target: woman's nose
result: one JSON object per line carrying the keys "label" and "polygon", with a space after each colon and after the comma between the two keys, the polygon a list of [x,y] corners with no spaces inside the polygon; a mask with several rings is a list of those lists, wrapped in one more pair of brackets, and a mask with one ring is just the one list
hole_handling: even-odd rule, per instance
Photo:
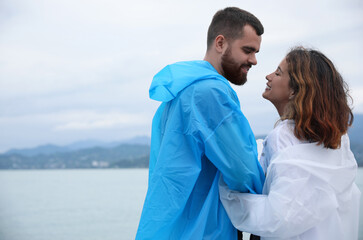
{"label": "woman's nose", "polygon": [[271,81],[270,78],[271,74],[267,74],[269,75],[266,75],[265,79],[266,77],[266,80]]}

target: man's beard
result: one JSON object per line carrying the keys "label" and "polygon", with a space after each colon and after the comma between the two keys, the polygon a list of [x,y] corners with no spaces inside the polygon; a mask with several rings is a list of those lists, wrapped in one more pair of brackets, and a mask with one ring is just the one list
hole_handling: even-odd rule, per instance
{"label": "man's beard", "polygon": [[242,66],[235,62],[231,55],[231,49],[230,46],[222,56],[221,59],[221,66],[223,70],[224,74],[224,77],[232,83],[236,85],[242,85],[246,83],[247,79],[247,74],[242,71]]}

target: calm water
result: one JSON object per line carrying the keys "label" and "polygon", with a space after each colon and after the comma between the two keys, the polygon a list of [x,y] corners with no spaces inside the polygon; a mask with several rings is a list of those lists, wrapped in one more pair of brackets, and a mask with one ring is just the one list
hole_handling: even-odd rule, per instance
{"label": "calm water", "polygon": [[134,239],[141,210],[147,187],[147,169],[132,169],[130,170],[46,170],[14,171],[0,171],[0,240],[7,240],[102,240],[125,240]]}
{"label": "calm water", "polygon": [[[119,170],[44,170],[14,171],[0,171],[0,240],[6,240],[95,240],[127,240],[134,239],[147,187],[147,169],[121,169]],[[357,184],[363,193],[363,169],[358,170]],[[363,240],[363,223],[360,223],[360,235]],[[361,200],[360,214],[363,218],[363,205]]]}

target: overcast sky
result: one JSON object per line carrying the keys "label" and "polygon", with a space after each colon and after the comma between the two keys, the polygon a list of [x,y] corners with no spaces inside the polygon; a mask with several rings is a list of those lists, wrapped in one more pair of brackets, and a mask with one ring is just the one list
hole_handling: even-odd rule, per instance
{"label": "overcast sky", "polygon": [[349,85],[354,102],[354,113],[363,113],[363,63],[363,2],[358,0],[292,1],[250,1],[185,0],[171,1],[77,0],[0,0],[0,152],[13,148],[32,147],[48,143],[63,145],[86,139],[113,141],[125,139],[140,135],[150,135],[152,116],[160,103],[148,99],[148,91],[153,75],[166,65],[178,61],[203,59],[205,53],[207,28],[215,12],[227,6],[236,6],[251,12],[261,20],[265,28],[257,65],[250,70],[247,83],[241,87],[234,87],[240,99],[242,109],[256,134],[264,134],[271,130],[278,116],[272,104],[260,97],[266,85],[265,76],[276,68],[291,46],[300,45],[316,48],[326,54],[335,64]]}

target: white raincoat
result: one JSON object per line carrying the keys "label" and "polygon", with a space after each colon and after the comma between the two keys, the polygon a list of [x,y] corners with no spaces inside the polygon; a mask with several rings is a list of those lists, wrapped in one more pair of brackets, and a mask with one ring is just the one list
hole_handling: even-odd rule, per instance
{"label": "white raincoat", "polygon": [[261,239],[298,240],[353,240],[358,239],[358,228],[360,192],[354,182],[357,169],[356,161],[350,149],[349,139],[347,135],[342,137],[341,148],[334,150],[325,148],[314,143],[301,142],[293,135],[291,121],[282,121],[270,134],[265,141],[264,152],[267,156],[261,155],[261,166],[267,166],[266,181],[263,190],[263,195],[258,195],[238,192],[230,190],[220,178],[220,198],[234,226],[239,230],[252,233],[261,236]]}

